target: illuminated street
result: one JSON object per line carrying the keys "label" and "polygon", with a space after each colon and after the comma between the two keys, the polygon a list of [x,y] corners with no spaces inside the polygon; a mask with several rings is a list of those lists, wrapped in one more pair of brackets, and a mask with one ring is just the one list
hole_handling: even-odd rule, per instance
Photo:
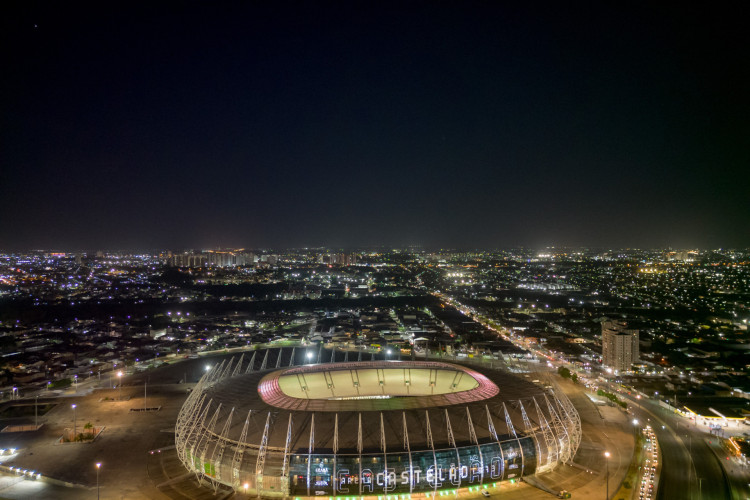
{"label": "illuminated street", "polygon": [[0,4],[0,296],[0,500],[566,500],[750,500],[750,75],[747,7],[742,3],[332,1],[318,2],[70,2],[9,0]]}

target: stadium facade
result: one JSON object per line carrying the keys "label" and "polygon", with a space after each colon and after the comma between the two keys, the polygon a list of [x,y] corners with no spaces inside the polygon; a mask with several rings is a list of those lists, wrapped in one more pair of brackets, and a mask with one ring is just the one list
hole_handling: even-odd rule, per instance
{"label": "stadium facade", "polygon": [[390,495],[437,492],[441,490],[480,486],[548,471],[573,458],[581,439],[580,419],[574,407],[561,391],[543,386],[529,374],[513,374],[508,370],[477,367],[443,361],[398,361],[376,360],[368,353],[289,348],[260,351],[226,360],[207,371],[183,405],[176,424],[176,449],[181,462],[201,480],[229,486],[237,491],[265,497]]}

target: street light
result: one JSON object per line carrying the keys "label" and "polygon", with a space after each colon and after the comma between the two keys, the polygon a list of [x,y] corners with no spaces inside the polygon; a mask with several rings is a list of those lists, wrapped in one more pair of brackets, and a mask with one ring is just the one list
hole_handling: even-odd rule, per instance
{"label": "street light", "polygon": [[71,405],[74,412],[74,429],[73,438],[74,442],[77,434],[77,429],[76,424],[77,426],[77,420],[76,416],[77,416],[76,410],[77,406],[76,404],[73,404]]}
{"label": "street light", "polygon": [[610,453],[606,450],[604,454],[606,461],[606,493],[605,500],[609,500],[609,466],[608,468]]}
{"label": "street light", "polygon": [[121,400],[121,389],[122,371],[118,371],[117,375],[118,379],[118,400]]}
{"label": "street light", "polygon": [[74,375],[75,388],[75,392],[77,392],[77,387],[78,375]]}
{"label": "street light", "polygon": [[99,483],[99,472],[101,465],[101,463],[96,463],[96,474],[97,494],[97,499],[99,500],[100,496]]}

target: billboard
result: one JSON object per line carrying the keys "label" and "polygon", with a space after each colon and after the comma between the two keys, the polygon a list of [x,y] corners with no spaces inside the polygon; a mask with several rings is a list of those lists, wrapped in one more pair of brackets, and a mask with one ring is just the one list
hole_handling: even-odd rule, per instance
{"label": "billboard", "polygon": [[537,461],[534,442],[531,436],[471,446],[448,448],[432,451],[379,453],[354,454],[293,454],[290,461],[290,494],[303,496],[334,495],[398,494],[459,488],[515,478],[535,473]]}

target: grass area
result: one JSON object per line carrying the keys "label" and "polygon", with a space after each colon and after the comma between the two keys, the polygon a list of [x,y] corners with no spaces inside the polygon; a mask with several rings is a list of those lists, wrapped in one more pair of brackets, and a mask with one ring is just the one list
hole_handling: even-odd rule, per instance
{"label": "grass area", "polygon": [[[5,408],[0,414],[0,418],[8,418],[31,417],[35,415],[35,404],[26,404],[24,405],[16,405]],[[49,403],[45,404],[36,405],[37,407],[36,411],[38,416],[42,416],[44,415],[57,405],[57,403]]]}
{"label": "grass area", "polygon": [[619,399],[615,394],[604,391],[600,388],[597,392],[597,395],[604,397],[608,399],[614,403],[620,406],[624,409],[627,409],[627,403]]}
{"label": "grass area", "polygon": [[611,498],[615,500],[628,500],[633,498],[634,493],[639,486],[638,475],[640,471],[644,456],[644,450],[645,438],[640,431],[636,438],[634,455],[622,484],[620,488]]}
{"label": "grass area", "polygon": [[103,429],[103,427],[95,427],[89,422],[83,426],[82,432],[78,432],[78,434],[74,436],[71,429],[65,429],[65,433],[62,437],[62,443],[77,442],[84,442],[93,441]]}

